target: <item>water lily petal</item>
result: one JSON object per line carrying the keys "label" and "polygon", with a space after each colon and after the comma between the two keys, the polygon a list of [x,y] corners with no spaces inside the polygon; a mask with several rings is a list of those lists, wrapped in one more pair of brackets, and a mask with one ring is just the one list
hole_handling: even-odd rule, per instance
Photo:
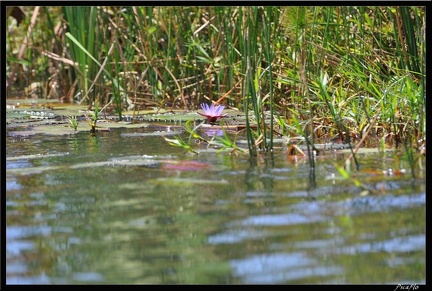
{"label": "water lily petal", "polygon": [[226,106],[220,105],[215,109],[215,115],[220,116],[225,107]]}
{"label": "water lily petal", "polygon": [[209,108],[207,104],[206,103],[202,103],[201,106],[201,107],[204,112],[208,112]]}
{"label": "water lily petal", "polygon": [[209,111],[211,111],[208,113],[214,115],[215,111],[215,107],[213,103],[210,105],[210,107]]}
{"label": "water lily petal", "polygon": [[225,106],[221,105],[216,105],[215,107],[214,103],[211,103],[210,106],[208,104],[204,103],[202,103],[201,105],[200,103],[202,110],[203,108],[204,113],[196,112],[199,114],[206,117],[210,123],[214,123],[218,118],[222,118],[226,116],[228,114],[222,114],[223,109],[224,111]]}

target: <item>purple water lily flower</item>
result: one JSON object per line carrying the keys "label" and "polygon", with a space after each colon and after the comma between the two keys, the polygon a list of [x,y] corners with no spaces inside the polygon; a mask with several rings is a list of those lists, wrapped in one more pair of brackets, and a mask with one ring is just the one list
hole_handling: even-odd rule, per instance
{"label": "purple water lily flower", "polygon": [[223,109],[224,111],[225,106],[221,105],[217,105],[216,108],[213,103],[210,106],[204,103],[200,105],[202,106],[201,107],[204,112],[204,113],[197,112],[199,114],[206,117],[210,124],[211,124],[215,123],[218,118],[222,118],[226,116],[228,114],[222,114]]}

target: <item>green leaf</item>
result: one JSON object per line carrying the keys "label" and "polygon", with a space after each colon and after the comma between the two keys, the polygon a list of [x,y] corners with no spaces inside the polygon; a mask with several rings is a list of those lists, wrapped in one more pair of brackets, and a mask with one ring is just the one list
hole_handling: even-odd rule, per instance
{"label": "green leaf", "polygon": [[7,61],[8,59],[8,61],[17,63],[22,65],[29,66],[31,65],[31,62],[23,59],[19,59],[12,57],[8,57]]}
{"label": "green leaf", "polygon": [[154,33],[157,29],[155,26],[151,26],[148,30],[150,35]]}
{"label": "green leaf", "polygon": [[97,64],[101,67],[102,66],[88,51],[83,47],[79,41],[75,39],[75,38],[71,33],[67,32],[66,35],[69,39],[70,39],[85,53]]}
{"label": "green leaf", "polygon": [[336,168],[340,174],[341,174],[343,178],[348,179],[352,178],[351,177],[349,173],[342,167],[336,166]]}

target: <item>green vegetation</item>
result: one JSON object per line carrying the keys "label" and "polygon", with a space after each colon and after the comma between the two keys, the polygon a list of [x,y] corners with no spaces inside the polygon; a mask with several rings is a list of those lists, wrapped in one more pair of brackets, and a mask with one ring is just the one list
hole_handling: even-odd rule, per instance
{"label": "green vegetation", "polygon": [[315,143],[339,139],[349,144],[355,154],[353,145],[361,142],[363,146],[393,146],[420,150],[425,144],[426,123],[425,118],[425,7],[392,7],[386,6],[358,7],[162,7],[23,7],[25,17],[17,27],[12,16],[7,19],[8,30],[6,51],[8,83],[7,97],[61,98],[66,101],[89,104],[89,108],[99,104],[122,119],[125,110],[136,112],[151,107],[166,109],[199,110],[199,104],[211,102],[244,111],[246,115],[246,131],[249,153],[252,156],[273,150],[273,138],[276,133],[289,137],[304,137],[311,152]]}
{"label": "green vegetation", "polygon": [[78,127],[78,123],[77,116],[71,116],[67,118],[69,119],[68,120],[72,128],[76,131]]}
{"label": "green vegetation", "polygon": [[94,107],[94,111],[90,111],[90,113],[91,117],[86,116],[86,118],[89,124],[91,129],[90,130],[91,133],[94,134],[96,133],[96,125],[99,115],[100,111],[99,110],[98,103],[100,102],[96,101]]}

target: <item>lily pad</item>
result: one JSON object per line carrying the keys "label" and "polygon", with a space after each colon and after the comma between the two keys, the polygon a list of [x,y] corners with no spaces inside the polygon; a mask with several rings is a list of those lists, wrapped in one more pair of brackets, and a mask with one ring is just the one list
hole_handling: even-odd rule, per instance
{"label": "lily pad", "polygon": [[122,111],[123,115],[127,115],[136,116],[154,114],[163,114],[169,112],[168,110],[164,109],[153,108],[153,109],[140,110],[130,111]]}
{"label": "lily pad", "polygon": [[[36,134],[59,135],[71,135],[75,134],[79,132],[89,132],[91,128],[87,121],[79,121],[78,124],[77,130],[74,130],[69,124],[65,122],[42,121],[37,123],[33,124],[34,125],[31,129],[22,131],[10,131],[8,135],[15,137],[28,137]],[[143,128],[148,126],[148,123],[130,123],[124,122],[102,121],[97,122],[96,130],[103,131],[108,131],[112,128]]]}
{"label": "lily pad", "polygon": [[[107,121],[98,121],[97,123],[97,127],[112,128],[144,128],[149,126],[149,124],[147,123],[135,123],[120,121],[121,122]],[[90,130],[90,125],[89,128]]]}
{"label": "lily pad", "polygon": [[6,114],[6,118],[8,122],[8,120],[17,119],[21,119],[30,118],[31,114],[28,113],[23,111],[13,111],[11,112],[7,112]]}
{"label": "lily pad", "polygon": [[203,119],[196,112],[182,113],[174,113],[168,112],[166,113],[148,114],[144,115],[140,115],[139,118],[146,121],[150,121],[169,122],[183,122],[197,120]]}
{"label": "lily pad", "polygon": [[[33,127],[29,130],[19,131],[11,131],[10,130],[9,135],[15,137],[28,137],[36,134],[59,135],[72,135],[84,130],[82,126],[81,129],[76,131],[70,127],[64,124],[59,124],[61,125],[42,125]],[[87,131],[91,129],[90,128],[89,125]]]}
{"label": "lily pad", "polygon": [[[173,110],[175,111],[163,112],[159,111],[159,113],[138,115],[136,118],[147,121],[172,122],[178,122],[195,121],[193,120],[200,121],[204,121],[206,118],[200,115],[195,111],[186,112],[183,110]],[[228,115],[223,118],[224,121],[230,123],[236,122],[236,120],[245,120],[244,113],[231,109],[227,109],[223,111]]]}
{"label": "lily pad", "polygon": [[58,105],[53,107],[53,112],[54,112],[59,115],[66,116],[83,116],[85,112],[89,111],[88,110],[88,105],[80,105],[72,104],[74,105],[66,104],[60,104]]}

